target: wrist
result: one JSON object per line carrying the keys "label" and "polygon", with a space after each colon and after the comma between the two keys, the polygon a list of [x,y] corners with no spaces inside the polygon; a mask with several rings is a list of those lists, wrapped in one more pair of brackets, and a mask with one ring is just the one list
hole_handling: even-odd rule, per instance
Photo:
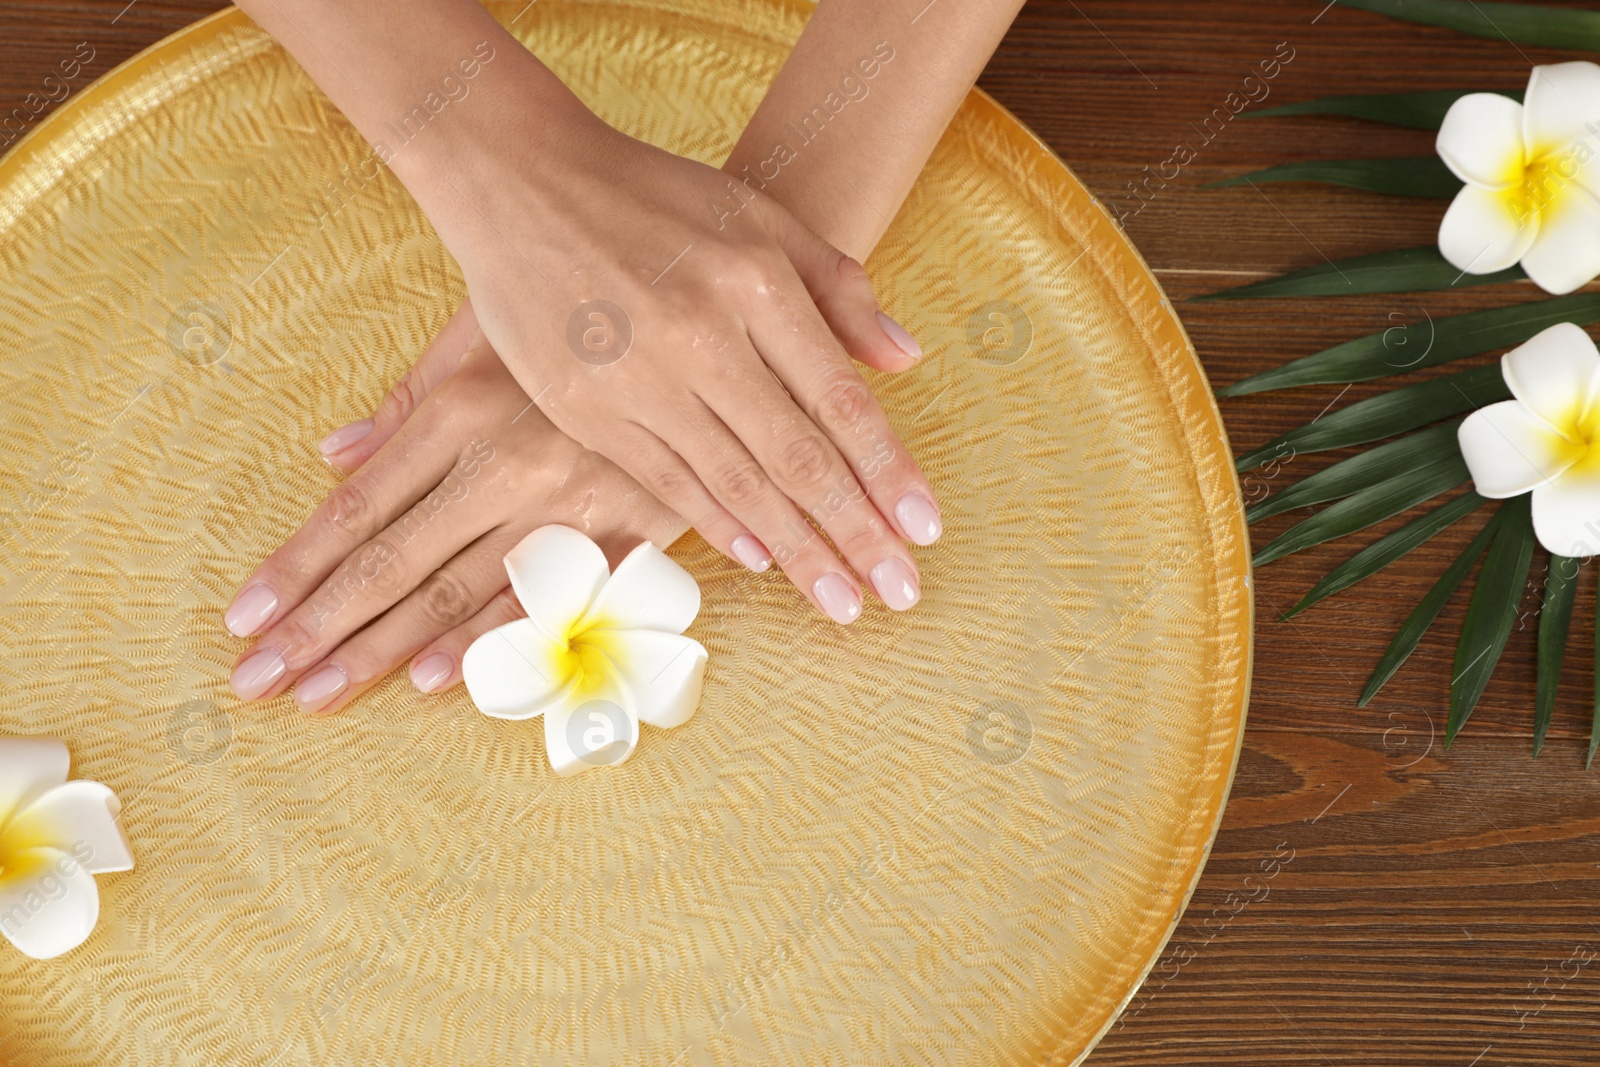
{"label": "wrist", "polygon": [[450,211],[453,200],[480,204],[505,184],[508,166],[521,181],[540,188],[554,182],[579,146],[595,138],[599,129],[609,129],[560,80],[512,37],[501,40],[483,39],[461,58],[445,65],[411,104],[392,103],[395,115],[370,134],[376,156],[392,169],[432,219],[436,211]]}

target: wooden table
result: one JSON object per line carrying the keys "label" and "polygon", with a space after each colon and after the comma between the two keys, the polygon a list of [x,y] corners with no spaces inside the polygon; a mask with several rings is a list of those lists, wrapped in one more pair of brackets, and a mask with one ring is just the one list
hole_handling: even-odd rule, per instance
{"label": "wooden table", "polygon": [[[1442,735],[1455,642],[1466,600],[1459,595],[1410,661],[1371,706],[1357,710],[1354,699],[1396,627],[1481,520],[1471,518],[1383,574],[1287,623],[1275,617],[1351,548],[1326,545],[1267,567],[1258,577],[1258,643],[1250,722],[1232,798],[1210,862],[1188,912],[1144,987],[1090,1059],[1090,1065],[1439,1065],[1600,1065],[1600,771],[1583,771],[1591,692],[1588,640],[1575,637],[1546,751],[1532,760],[1533,628],[1516,633],[1468,729],[1446,753]],[[1580,57],[1400,23],[1311,0],[1071,0],[1027,7],[981,83],[1045,139],[1107,203],[1132,213],[1125,226],[1174,299],[1340,257],[1431,242],[1442,205],[1311,186],[1203,190],[1205,182],[1284,161],[1429,154],[1432,135],[1340,119],[1234,120],[1141,207],[1129,189],[1171,156],[1262,60],[1293,51],[1270,85],[1269,104],[1340,93],[1463,87],[1521,89],[1530,64]],[[1535,298],[1529,285],[1433,294],[1179,306],[1212,380],[1222,384],[1290,358],[1402,322]],[[218,5],[214,0],[6,0],[0,7],[0,112],[19,106],[82,41],[94,50],[74,88]],[[1329,386],[1224,402],[1222,410],[1236,446],[1247,447],[1377,390]],[[1577,601],[1578,633],[1593,631],[1594,579],[1585,580]],[[1278,483],[1326,465],[1325,455],[1297,458]],[[1531,623],[1540,600],[1536,579],[1524,603]]]}

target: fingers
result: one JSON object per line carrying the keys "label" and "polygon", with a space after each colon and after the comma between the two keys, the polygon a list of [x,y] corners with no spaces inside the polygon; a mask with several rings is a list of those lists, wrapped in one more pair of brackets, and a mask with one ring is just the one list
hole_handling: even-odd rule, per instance
{"label": "fingers", "polygon": [[462,505],[474,486],[455,470],[440,486],[398,520],[350,553],[308,597],[262,632],[256,646],[237,664],[230,683],[240,699],[258,699],[273,694],[313,663],[328,655],[352,634],[424,585],[437,585],[441,574],[428,577],[476,538],[484,526],[495,527],[499,512],[484,514]]}
{"label": "fingers", "polygon": [[[367,543],[407,512],[428,505],[412,522],[436,513],[458,491],[456,483],[476,475],[481,453],[446,451],[447,442],[438,447],[411,455],[397,455],[368,464],[335,489],[297,532],[265,559],[242,586],[224,616],[226,627],[236,636],[255,635],[302,605],[317,587],[342,565],[364,571],[383,559],[383,550]],[[356,557],[364,545],[370,549],[366,556]]]}
{"label": "fingers", "polygon": [[512,537],[498,529],[463,550],[391,609],[293,678],[286,676],[273,690],[278,693],[293,680],[292,696],[299,711],[324,716],[336,712],[410,658],[442,632],[448,635],[479,614],[507,584],[502,559],[512,545]]}
{"label": "fingers", "polygon": [[[853,574],[806,519],[796,502],[806,503],[811,493],[799,491],[792,477],[772,475],[771,471],[797,459],[809,467],[810,457],[782,457],[762,467],[728,425],[694,396],[685,394],[672,402],[680,421],[673,448],[680,452],[689,487],[657,478],[646,486],[659,493],[678,494],[706,491],[766,546],[779,566],[820,611],[844,625],[857,619],[862,609],[861,589]],[[788,405],[790,422],[804,418],[764,370],[739,393],[741,403],[764,412],[774,410],[776,397]],[[831,455],[834,472],[846,475],[837,453]],[[759,425],[762,417],[753,414],[749,416]],[[891,533],[883,540],[898,544]],[[825,478],[809,479],[820,485]]]}
{"label": "fingers", "polygon": [[758,216],[786,255],[831,331],[848,354],[859,361],[882,371],[897,372],[913,367],[922,357],[921,348],[905,328],[881,311],[868,274],[859,262],[839,251],[802,224],[779,205],[758,199]]}
{"label": "fingers", "polygon": [[[866,489],[874,505],[900,536],[919,545],[931,544],[943,531],[933,491],[865,381],[845,357],[827,324],[807,307],[772,301],[753,315],[749,327],[750,338],[785,390],[846,459],[857,482]],[[802,423],[786,431],[787,440],[773,443],[780,455],[801,447],[796,436],[808,428]]]}
{"label": "fingers", "polygon": [[466,649],[479,637],[526,614],[511,588],[507,586],[491,598],[479,612],[465,622],[430,642],[414,656],[408,674],[417,689],[425,693],[439,693],[462,681],[461,665]]}
{"label": "fingers", "polygon": [[358,420],[333,431],[319,443],[318,449],[329,463],[342,470],[354,470],[374,455],[401,427],[426,397],[456,370],[476,345],[486,347],[469,300],[465,300],[415,363],[388,392],[370,417]]}
{"label": "fingers", "polygon": [[[916,565],[895,530],[879,514],[841,454],[777,382],[764,374],[765,382],[746,381],[738,404],[723,407],[730,437],[739,432],[751,446],[776,496],[790,505],[781,514],[782,531],[768,544],[780,566],[836,621],[851,622],[859,611],[858,592],[850,571],[866,580],[884,603],[896,610],[908,610],[921,597]],[[738,512],[759,534],[772,519],[771,501],[757,500],[764,517]],[[830,537],[839,555],[829,550],[805,519],[788,520],[795,504]],[[838,555],[848,563],[848,568],[839,568]]]}
{"label": "fingers", "polygon": [[622,443],[624,450],[635,460],[635,468],[646,488],[699,532],[706,541],[749,569],[759,573],[769,569],[773,561],[772,555],[760,538],[718,501],[680,455],[658,437],[642,427],[632,426]]}

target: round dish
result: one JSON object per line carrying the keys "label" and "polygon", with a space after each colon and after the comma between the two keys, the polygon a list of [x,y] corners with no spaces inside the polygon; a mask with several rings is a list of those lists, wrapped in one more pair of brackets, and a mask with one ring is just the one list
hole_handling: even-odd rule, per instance
{"label": "round dish", "polygon": [[[808,610],[780,576],[744,573],[692,535],[671,549],[705,592],[693,635],[711,650],[705,702],[687,726],[650,733],[624,766],[555,780],[538,726],[479,717],[459,687],[440,699],[418,696],[401,671],[332,721],[233,700],[225,680],[240,646],[220,625],[230,592],[336,482],[313,442],[376,402],[464,295],[454,265],[398,182],[363,166],[367,147],[281,50],[231,8],[188,28],[107,75],[41,125],[0,164],[0,336],[0,497],[8,511],[0,563],[1,732],[62,737],[76,774],[116,788],[139,866],[101,879],[101,926],[77,952],[38,963],[0,943],[0,1060],[53,1064],[273,1063],[1030,1064],[1081,1061],[1156,960],[1197,879],[1222,813],[1244,723],[1252,645],[1247,540],[1230,450],[1195,354],[1155,280],[1107,214],[1050,151],[983,93],[973,92],[869,265],[885,306],[929,352],[917,370],[873,383],[941,495],[946,536],[919,556],[926,598],[905,616],[874,607],[846,630]],[[762,0],[513,1],[493,9],[605,118],[638,137],[714,163],[725,155],[804,22],[805,7]]]}

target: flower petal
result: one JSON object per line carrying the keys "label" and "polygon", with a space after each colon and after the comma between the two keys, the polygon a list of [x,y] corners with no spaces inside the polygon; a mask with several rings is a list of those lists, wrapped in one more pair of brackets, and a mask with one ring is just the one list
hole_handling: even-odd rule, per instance
{"label": "flower petal", "polygon": [[1578,457],[1573,448],[1520,401],[1510,400],[1481,408],[1463,421],[1458,431],[1458,443],[1479,494],[1491,498],[1505,498],[1519,495],[1556,478],[1572,466]]}
{"label": "flower petal", "polygon": [[1530,160],[1553,153],[1565,153],[1573,145],[1587,142],[1600,133],[1600,65],[1584,60],[1533,67],[1530,77],[1522,116],[1524,145]]}
{"label": "flower petal", "polygon": [[1543,209],[1536,236],[1521,259],[1524,270],[1535,283],[1551,295],[1563,295],[1573,292],[1600,275],[1600,201],[1587,190],[1573,183],[1560,190],[1550,204]]}
{"label": "flower petal", "polygon": [[1562,476],[1552,483],[1534,489],[1532,501],[1532,518],[1537,539],[1548,551],[1560,555],[1579,558],[1600,554],[1600,475],[1590,471]]}
{"label": "flower petal", "polygon": [[45,847],[54,848],[72,855],[92,873],[130,870],[134,865],[131,848],[119,819],[121,806],[112,789],[98,782],[79,780],[65,783],[47,792],[22,809],[0,833],[0,855]]}
{"label": "flower petal", "polygon": [[1490,188],[1503,188],[1521,180],[1524,157],[1522,105],[1512,98],[1494,93],[1473,93],[1460,97],[1446,112],[1436,140],[1436,150],[1448,167],[1465,182]]}
{"label": "flower petal", "polygon": [[0,827],[17,811],[47,791],[65,782],[70,768],[70,755],[65,745],[57,739],[36,737],[0,737]]}
{"label": "flower petal", "polygon": [[1572,322],[1562,322],[1547,328],[1501,358],[1502,374],[1514,396],[1555,430],[1566,435],[1576,435],[1592,401],[1600,374],[1600,352],[1584,329]]}
{"label": "flower petal", "polygon": [[676,727],[690,718],[700,702],[707,651],[698,641],[673,633],[645,630],[612,631],[606,635],[612,663],[632,696],[635,712],[641,721],[662,728]]}
{"label": "flower petal", "polygon": [[99,918],[99,895],[94,876],[72,856],[55,848],[38,848],[11,855],[4,876],[0,878],[0,933],[28,957],[41,960],[57,957],[81,945],[92,932]]}
{"label": "flower petal", "polygon": [[548,710],[544,718],[547,754],[553,770],[559,776],[570,776],[601,766],[616,766],[630,757],[638,742],[638,719],[625,708],[625,699],[613,686],[608,691],[581,699],[569,698]]}
{"label": "flower petal", "polygon": [[547,525],[531,532],[506,555],[505,564],[517,597],[533,622],[551,641],[565,642],[570,627],[582,617],[610,575],[603,551],[584,534],[567,526]]}
{"label": "flower petal", "polygon": [[609,630],[644,629],[680,634],[694,621],[702,599],[697,583],[689,573],[652,543],[644,541],[625,557],[597,595],[590,613],[596,627]]}
{"label": "flower petal", "polygon": [[463,678],[472,699],[482,714],[503,719],[524,719],[538,715],[560,699],[569,681],[562,670],[562,650],[547,638],[530,619],[519,619],[481,635],[469,646],[462,660]]}
{"label": "flower petal", "polygon": [[1524,218],[1514,198],[1508,194],[1468,184],[1459,191],[1441,221],[1438,238],[1440,251],[1446,260],[1465,273],[1486,274],[1509,268],[1520,260],[1539,232],[1541,223],[1537,214]]}

